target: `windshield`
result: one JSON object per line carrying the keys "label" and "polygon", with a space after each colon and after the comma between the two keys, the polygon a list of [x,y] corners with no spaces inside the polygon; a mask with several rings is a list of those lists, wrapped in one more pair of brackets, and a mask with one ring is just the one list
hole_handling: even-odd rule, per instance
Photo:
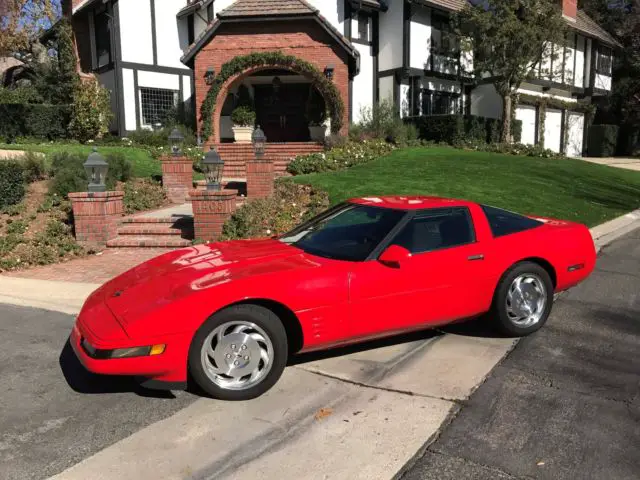
{"label": "windshield", "polygon": [[364,261],[404,215],[404,211],[347,203],[339,205],[280,237],[280,241],[295,246],[311,254],[328,258],[353,261]]}

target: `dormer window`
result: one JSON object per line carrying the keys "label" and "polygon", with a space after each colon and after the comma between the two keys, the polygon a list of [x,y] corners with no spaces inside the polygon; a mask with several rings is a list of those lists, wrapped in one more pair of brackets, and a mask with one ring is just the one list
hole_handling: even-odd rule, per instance
{"label": "dormer window", "polygon": [[596,64],[596,73],[601,75],[610,76],[612,75],[612,66],[613,56],[612,49],[603,45],[598,46]]}

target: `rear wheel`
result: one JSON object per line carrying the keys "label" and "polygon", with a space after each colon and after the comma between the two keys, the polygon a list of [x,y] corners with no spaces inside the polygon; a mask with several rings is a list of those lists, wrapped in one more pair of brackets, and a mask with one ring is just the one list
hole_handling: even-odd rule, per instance
{"label": "rear wheel", "polygon": [[490,316],[501,332],[509,336],[525,336],[538,330],[544,325],[551,311],[553,300],[553,284],[547,271],[538,264],[531,262],[522,262],[515,265],[503,275],[495,293]]}
{"label": "rear wheel", "polygon": [[288,349],[286,332],[280,320],[272,311],[258,305],[235,305],[219,312],[206,321],[194,337],[189,354],[189,367],[191,375],[198,385],[212,397],[224,400],[248,400],[261,395],[271,388],[278,380],[286,366]]}

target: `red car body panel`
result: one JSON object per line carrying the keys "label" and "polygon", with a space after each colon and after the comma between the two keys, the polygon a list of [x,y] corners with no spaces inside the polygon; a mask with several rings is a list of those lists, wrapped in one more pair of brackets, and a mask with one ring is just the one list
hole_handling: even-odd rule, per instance
{"label": "red car body panel", "polygon": [[[483,209],[475,203],[432,197],[374,197],[350,200],[354,203],[406,210],[464,206],[471,212],[476,241],[471,244],[414,255],[400,268],[390,268],[377,261],[351,262],[318,257],[274,239],[246,240],[199,245],[167,253],[142,264],[107,282],[87,299],[71,335],[71,345],[82,363],[90,371],[106,374],[138,375],[168,382],[184,382],[187,377],[187,358],[191,340],[197,329],[214,313],[232,304],[249,301],[275,302],[289,309],[298,319],[303,335],[303,352],[417,329],[440,325],[488,311],[497,285],[504,272],[520,260],[533,259],[553,268],[556,291],[565,290],[585,279],[595,267],[595,249],[589,230],[581,224],[548,219],[539,227],[494,239]],[[165,353],[155,356],[101,360],[92,358],[80,343],[84,337],[94,348],[107,349],[166,344]],[[482,261],[469,261],[481,257]]]}

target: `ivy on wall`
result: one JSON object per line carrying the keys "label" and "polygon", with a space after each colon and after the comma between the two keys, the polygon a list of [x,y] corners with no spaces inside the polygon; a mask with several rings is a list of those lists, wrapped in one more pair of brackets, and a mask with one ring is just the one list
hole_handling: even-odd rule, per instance
{"label": "ivy on wall", "polygon": [[210,88],[201,107],[202,132],[203,138],[209,138],[214,133],[213,116],[220,91],[227,80],[251,68],[260,67],[278,67],[287,69],[310,78],[313,84],[322,95],[325,100],[331,124],[331,133],[336,133],[342,128],[345,107],[338,89],[323,73],[310,63],[291,55],[286,55],[278,51],[271,52],[258,52],[236,57],[223,65]]}

